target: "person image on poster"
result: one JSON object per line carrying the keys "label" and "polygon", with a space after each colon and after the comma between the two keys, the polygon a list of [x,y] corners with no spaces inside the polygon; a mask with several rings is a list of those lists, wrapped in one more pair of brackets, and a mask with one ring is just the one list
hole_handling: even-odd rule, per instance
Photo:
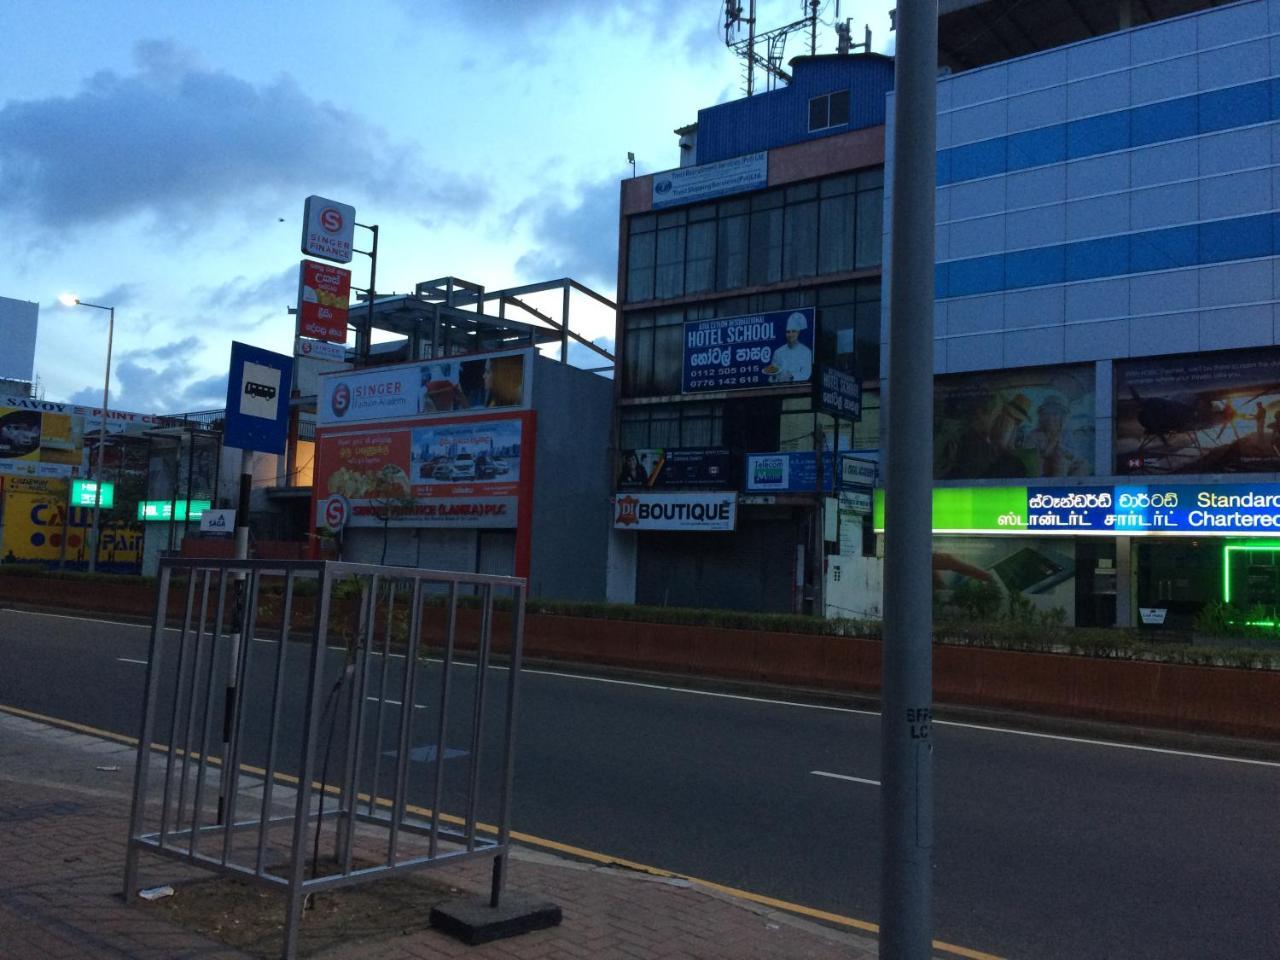
{"label": "person image on poster", "polygon": [[619,486],[644,486],[648,479],[648,474],[640,463],[636,451],[630,450],[624,452],[622,467],[619,478]]}
{"label": "person image on poster", "polygon": [[807,329],[808,323],[803,314],[795,312],[788,318],[785,329],[786,342],[773,353],[771,363],[776,369],[772,377],[773,382],[803,382],[811,379],[812,367],[812,350],[799,342],[799,334]]}
{"label": "person image on poster", "polygon": [[1040,459],[1038,476],[1053,477],[1079,475],[1087,473],[1086,465],[1074,449],[1066,426],[1068,411],[1067,403],[1060,397],[1052,395],[1040,403],[1037,412],[1037,423],[1027,436],[1027,444],[1035,450]]}

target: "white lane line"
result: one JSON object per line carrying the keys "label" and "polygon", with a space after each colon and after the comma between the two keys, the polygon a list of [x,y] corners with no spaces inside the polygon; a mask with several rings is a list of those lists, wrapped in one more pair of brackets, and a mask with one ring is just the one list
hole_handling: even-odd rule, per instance
{"label": "white lane line", "polygon": [[[935,725],[1094,746],[1214,761],[1260,766],[1280,769],[1280,762],[1197,752],[999,727],[959,721],[934,719]],[[677,693],[809,710],[878,717],[879,711],[797,702],[625,680],[526,668],[522,672],[579,681],[610,684]],[[45,616],[145,629],[150,629],[144,625],[28,611],[4,610],[2,612],[35,616]],[[456,665],[475,668],[473,664],[455,661]],[[503,670],[508,668],[495,666],[490,669]]]}
{"label": "white lane line", "polygon": [[146,665],[147,661],[142,659],[138,659],[123,657],[116,658],[119,662],[123,662],[137,664]]}
{"label": "white lane line", "polygon": [[859,783],[877,786],[882,786],[879,781],[824,771],[815,770],[810,772],[811,775],[828,778]]}
{"label": "white lane line", "polygon": [[[402,706],[403,705],[402,701],[387,699],[385,703],[398,706]],[[414,709],[422,710],[427,709],[426,705],[415,704]],[[378,702],[378,697],[369,696],[365,698],[367,701]]]}

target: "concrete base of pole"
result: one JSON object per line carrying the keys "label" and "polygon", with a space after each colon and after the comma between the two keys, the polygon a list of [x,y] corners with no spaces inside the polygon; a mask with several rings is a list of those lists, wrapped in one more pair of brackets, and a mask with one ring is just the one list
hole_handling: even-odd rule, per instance
{"label": "concrete base of pole", "polygon": [[491,907],[489,897],[485,896],[447,901],[431,909],[430,922],[432,926],[469,945],[477,945],[557,926],[562,922],[561,908],[553,903],[513,891],[503,891],[499,907]]}

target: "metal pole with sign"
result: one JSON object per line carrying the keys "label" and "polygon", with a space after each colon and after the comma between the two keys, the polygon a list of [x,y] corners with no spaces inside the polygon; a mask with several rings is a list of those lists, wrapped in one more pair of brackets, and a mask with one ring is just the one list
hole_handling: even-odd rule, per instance
{"label": "metal pole with sign", "polygon": [[[235,558],[247,560],[249,540],[249,512],[255,450],[280,455],[284,454],[288,425],[289,397],[292,386],[293,358],[237,342],[232,342],[223,440],[224,445],[241,449],[240,481],[235,533]],[[223,763],[235,762],[228,755],[236,712],[238,708],[236,681],[243,639],[238,632],[231,635],[223,730]],[[236,583],[234,624],[243,622],[245,598],[243,573],[232,573]],[[218,822],[222,824],[226,809],[226,784],[229,778],[221,780],[218,804]]]}

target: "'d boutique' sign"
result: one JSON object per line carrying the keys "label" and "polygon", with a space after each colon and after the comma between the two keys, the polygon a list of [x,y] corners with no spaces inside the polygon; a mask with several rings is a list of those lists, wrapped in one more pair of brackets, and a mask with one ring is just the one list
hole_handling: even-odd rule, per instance
{"label": "'d boutique' sign", "polygon": [[736,519],[736,492],[727,493],[645,494],[620,493],[615,500],[614,528],[637,530],[733,531]]}

